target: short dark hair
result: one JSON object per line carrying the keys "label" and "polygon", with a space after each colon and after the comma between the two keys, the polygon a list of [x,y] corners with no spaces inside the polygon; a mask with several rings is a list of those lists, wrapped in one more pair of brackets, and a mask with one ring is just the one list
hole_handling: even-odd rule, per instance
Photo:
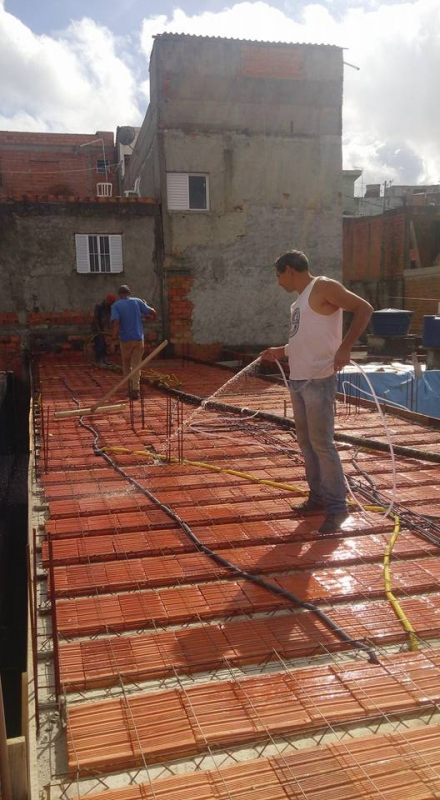
{"label": "short dark hair", "polygon": [[128,285],[121,285],[118,290],[118,294],[121,296],[130,295],[131,293],[131,291]]}
{"label": "short dark hair", "polygon": [[309,267],[309,263],[307,257],[302,251],[296,250],[292,250],[286,252],[277,259],[275,263],[275,266],[278,273],[284,273],[287,266],[292,267],[295,271],[300,272],[308,271]]}

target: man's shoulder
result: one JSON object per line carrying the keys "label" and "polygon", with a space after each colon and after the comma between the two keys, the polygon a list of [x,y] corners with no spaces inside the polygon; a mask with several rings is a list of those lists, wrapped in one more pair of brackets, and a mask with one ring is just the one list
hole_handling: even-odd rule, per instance
{"label": "man's shoulder", "polygon": [[320,294],[323,295],[329,290],[336,288],[344,288],[342,283],[337,280],[324,275],[320,275],[315,277],[314,285],[313,286],[313,290],[316,295]]}
{"label": "man's shoulder", "polygon": [[341,282],[333,278],[329,277],[325,275],[317,275],[319,276],[315,276],[315,284],[316,286],[323,285],[321,286],[330,285],[342,285]]}

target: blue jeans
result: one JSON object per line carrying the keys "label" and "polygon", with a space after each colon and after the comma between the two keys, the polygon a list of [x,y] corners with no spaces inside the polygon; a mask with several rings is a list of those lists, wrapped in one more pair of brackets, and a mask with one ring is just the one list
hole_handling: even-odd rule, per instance
{"label": "blue jeans", "polygon": [[93,344],[95,353],[95,357],[97,361],[104,360],[107,354],[107,348],[106,339],[103,334],[97,334],[93,340]]}
{"label": "blue jeans", "polygon": [[298,443],[305,461],[306,478],[310,489],[310,500],[322,503],[328,513],[338,513],[347,511],[345,482],[340,459],[334,443],[334,405],[336,385],[336,374],[329,377],[310,381],[302,380],[289,380]]}

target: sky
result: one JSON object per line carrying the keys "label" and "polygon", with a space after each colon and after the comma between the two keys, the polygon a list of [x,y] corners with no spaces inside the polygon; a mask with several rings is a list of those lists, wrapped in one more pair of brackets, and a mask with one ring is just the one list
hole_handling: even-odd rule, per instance
{"label": "sky", "polygon": [[345,169],[362,168],[364,176],[358,182],[358,193],[368,183],[420,184],[440,182],[440,112],[439,93],[440,71],[440,0],[346,2],[342,0],[323,0],[313,3],[290,0],[264,0],[236,2],[225,0],[35,0],[0,0],[0,130],[9,130],[93,133],[97,130],[116,130],[117,125],[141,125],[149,102],[149,58],[155,34],[170,32],[257,40],[330,44],[344,47],[343,153]]}

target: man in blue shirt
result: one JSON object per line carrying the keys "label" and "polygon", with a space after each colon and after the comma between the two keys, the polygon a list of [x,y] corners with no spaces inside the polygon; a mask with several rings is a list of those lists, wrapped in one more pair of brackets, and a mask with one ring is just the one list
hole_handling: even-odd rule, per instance
{"label": "man in blue shirt", "polygon": [[[144,345],[144,338],[142,316],[148,317],[152,320],[156,319],[156,311],[142,300],[131,296],[130,288],[126,285],[121,285],[118,291],[119,299],[112,306],[111,311],[112,333],[113,340],[119,337],[123,370],[123,374],[127,375],[131,370],[139,366],[142,360]],[[139,399],[140,372],[136,372],[129,382],[129,397]]]}

